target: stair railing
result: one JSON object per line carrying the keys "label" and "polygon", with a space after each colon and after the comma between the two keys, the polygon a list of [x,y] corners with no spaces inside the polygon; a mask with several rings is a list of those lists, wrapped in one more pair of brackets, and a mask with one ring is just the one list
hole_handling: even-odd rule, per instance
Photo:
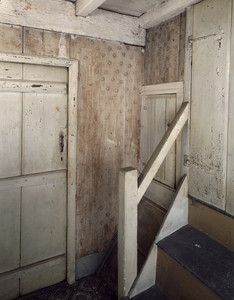
{"label": "stair railing", "polygon": [[189,102],[184,102],[173,121],[170,125],[164,136],[156,148],[138,179],[137,170],[133,168],[125,168],[120,170],[119,177],[119,212],[118,235],[118,298],[121,299],[127,296],[137,276],[137,211],[139,203],[152,181],[171,148],[176,140],[188,119],[189,111]]}

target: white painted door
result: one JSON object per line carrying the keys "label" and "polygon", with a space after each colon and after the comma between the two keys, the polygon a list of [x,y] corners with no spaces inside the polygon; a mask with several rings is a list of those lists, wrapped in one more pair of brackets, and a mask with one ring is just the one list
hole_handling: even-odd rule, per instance
{"label": "white painted door", "polygon": [[[175,94],[167,94],[157,95],[152,94],[143,96],[141,106],[141,131],[140,154],[140,170],[141,172],[147,163],[155,149],[161,140],[180,107],[182,101],[182,97]],[[167,209],[170,205],[174,197],[177,184],[177,179],[176,166],[178,162],[177,147],[178,149],[178,140],[171,149],[151,184],[146,192],[145,196],[161,206]]]}
{"label": "white painted door", "polygon": [[10,299],[62,280],[66,278],[66,225],[67,161],[67,68],[15,63],[8,63],[0,62],[0,69],[0,299]]}

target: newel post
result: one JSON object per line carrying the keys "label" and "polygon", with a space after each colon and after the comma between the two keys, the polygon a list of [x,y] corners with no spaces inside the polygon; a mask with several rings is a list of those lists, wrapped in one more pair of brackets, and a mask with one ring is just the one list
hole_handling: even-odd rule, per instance
{"label": "newel post", "polygon": [[125,168],[120,170],[119,177],[119,210],[118,233],[118,299],[120,299],[127,296],[137,275],[137,208],[138,204],[137,199],[137,170],[132,168]]}

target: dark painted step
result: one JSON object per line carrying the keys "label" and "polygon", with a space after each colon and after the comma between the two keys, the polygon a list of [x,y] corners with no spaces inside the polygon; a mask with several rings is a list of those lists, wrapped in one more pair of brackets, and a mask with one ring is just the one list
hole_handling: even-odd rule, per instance
{"label": "dark painted step", "polygon": [[200,280],[204,284],[223,299],[228,300],[234,300],[234,253],[206,235],[188,225],[187,225],[169,236],[158,243],[158,246],[176,261]]}
{"label": "dark painted step", "polygon": [[130,299],[133,300],[168,300],[168,298],[157,288],[159,287],[154,286],[142,293]]}

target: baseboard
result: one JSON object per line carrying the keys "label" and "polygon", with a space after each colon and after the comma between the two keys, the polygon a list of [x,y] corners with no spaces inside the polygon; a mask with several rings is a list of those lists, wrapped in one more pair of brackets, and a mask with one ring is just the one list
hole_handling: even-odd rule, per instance
{"label": "baseboard", "polygon": [[98,270],[98,268],[102,262],[106,255],[106,251],[104,251],[104,252],[92,254],[93,255],[89,255],[76,260],[76,279],[79,279],[90,275],[94,273]]}

